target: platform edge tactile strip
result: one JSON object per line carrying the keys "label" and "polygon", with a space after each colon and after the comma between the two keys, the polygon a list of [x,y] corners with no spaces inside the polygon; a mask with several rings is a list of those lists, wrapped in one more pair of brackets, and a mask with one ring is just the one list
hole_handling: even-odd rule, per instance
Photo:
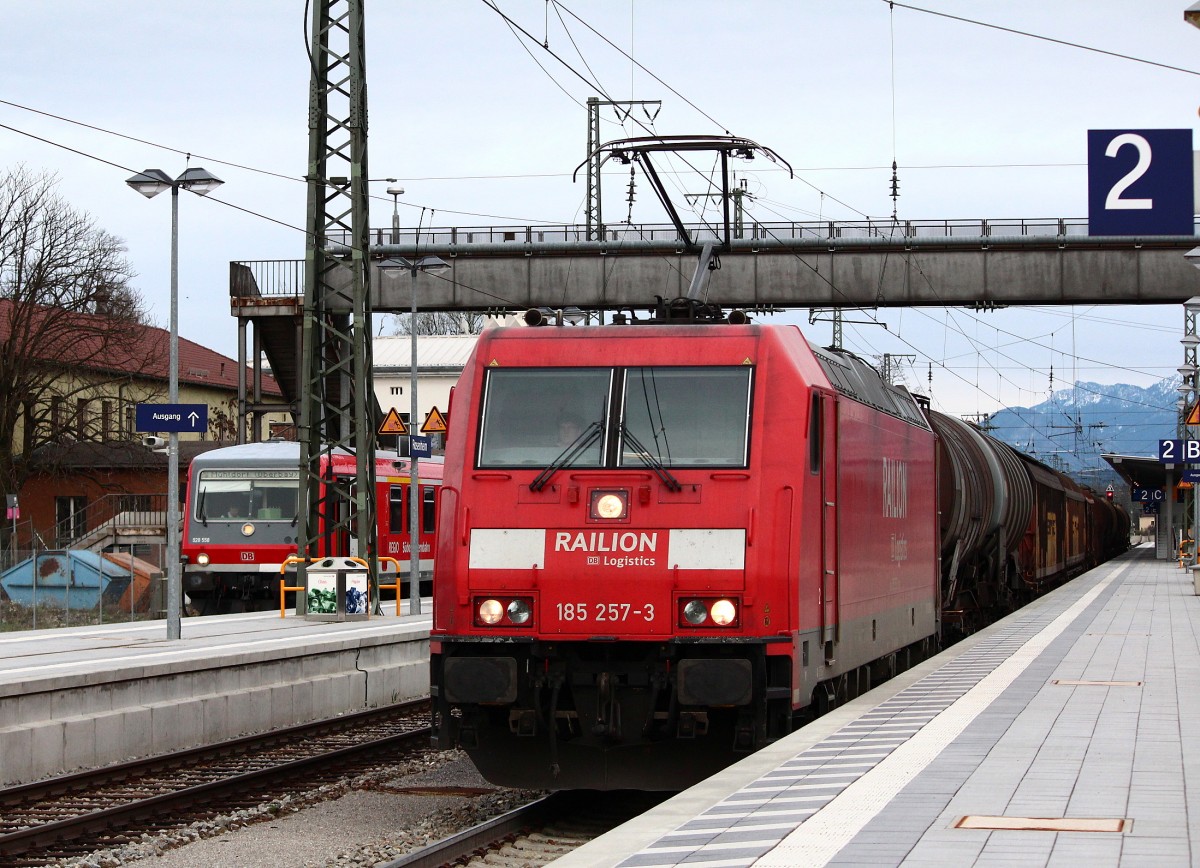
{"label": "platform edge tactile strip", "polygon": [[[646,868],[687,864],[718,868],[730,858],[729,846],[751,849],[739,833],[737,845],[705,822],[720,816],[728,833],[759,825],[762,834],[753,844],[767,849],[753,861],[739,864],[779,868],[824,865],[952,740],[997,699],[1012,682],[1130,566],[1126,562],[1095,583],[1058,614],[1040,609],[1013,615],[1005,628],[894,695],[870,712],[877,726],[863,726],[863,717],[851,722],[744,788],[769,787],[774,796],[749,802],[735,793],[618,864],[618,868]],[[815,770],[835,771],[838,759],[864,760],[862,754],[827,753],[832,742],[845,750],[876,749],[879,754],[869,762],[840,769],[845,775],[823,779],[824,787],[835,786],[794,829],[781,831],[778,823],[762,823],[777,798],[782,804],[813,786],[811,775]],[[916,732],[899,734],[891,727],[895,712],[912,710],[916,702],[929,719],[912,727]],[[680,847],[677,835],[698,834],[702,828],[691,823],[704,823],[708,841],[694,848]],[[855,806],[850,812],[838,804]]]}

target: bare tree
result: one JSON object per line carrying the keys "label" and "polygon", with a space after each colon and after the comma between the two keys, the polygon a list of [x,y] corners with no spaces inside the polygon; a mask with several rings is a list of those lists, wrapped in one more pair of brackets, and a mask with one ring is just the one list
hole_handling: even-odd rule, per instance
{"label": "bare tree", "polygon": [[[416,313],[416,335],[469,335],[482,333],[488,315],[480,311],[459,311],[457,312],[438,312]],[[412,333],[411,326],[412,314],[396,315],[394,335],[407,335]]]}
{"label": "bare tree", "polygon": [[229,442],[233,443],[237,442],[238,430],[238,401],[236,397],[230,397],[223,406],[210,407],[208,424],[209,434],[213,440],[219,443]]}
{"label": "bare tree", "polygon": [[30,475],[32,459],[41,447],[70,440],[110,440],[121,428],[124,408],[160,391],[166,372],[166,348],[160,330],[145,328],[142,298],[128,285],[133,276],[122,241],[97,226],[89,215],[71,207],[56,191],[57,178],[18,167],[0,175],[0,493],[16,492]]}

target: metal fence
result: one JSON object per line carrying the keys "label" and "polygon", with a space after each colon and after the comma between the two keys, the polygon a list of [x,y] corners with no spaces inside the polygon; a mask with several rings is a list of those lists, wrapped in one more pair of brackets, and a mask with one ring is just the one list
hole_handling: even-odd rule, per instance
{"label": "metal fence", "polygon": [[[4,526],[5,540],[0,550],[0,572],[12,570],[27,561],[32,561],[33,576],[39,576],[39,559],[70,550],[125,553],[164,573],[166,560],[166,496],[157,494],[111,494],[93,501],[63,520],[49,527],[36,527],[29,519]],[[61,603],[37,599],[38,581],[32,583],[32,605],[5,604],[0,611],[0,631],[95,624],[121,620],[139,620],[163,616],[161,604],[153,603],[139,612],[135,606],[135,593],[128,594],[129,611],[102,593],[99,604],[82,606],[81,594],[76,605],[72,605],[69,581]],[[130,585],[134,583],[134,563],[130,560]],[[152,596],[156,599],[163,596],[156,591]]]}
{"label": "metal fence", "polygon": [[[151,577],[146,597],[133,592],[125,593],[126,587],[136,588],[135,563],[130,559],[128,585],[120,584],[116,592],[100,593],[98,604],[90,601],[96,598],[96,589],[83,588],[73,597],[74,579],[70,578],[59,595],[48,588],[43,590],[35,580],[31,589],[32,598],[27,602],[0,601],[0,632],[75,626],[87,626],[165,618],[165,577],[160,566],[158,577]],[[59,550],[34,547],[12,548],[5,555],[14,562],[9,568],[30,560],[34,576],[41,576],[41,562],[63,553]],[[161,565],[165,560],[165,543],[140,543],[119,546],[119,551],[152,565]],[[116,580],[113,564],[105,571],[111,580]]]}

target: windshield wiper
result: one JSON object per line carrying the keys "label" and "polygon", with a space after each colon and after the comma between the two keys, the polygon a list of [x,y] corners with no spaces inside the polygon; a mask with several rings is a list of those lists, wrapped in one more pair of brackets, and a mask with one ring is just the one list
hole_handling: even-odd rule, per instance
{"label": "windshield wiper", "polygon": [[601,435],[602,427],[601,422],[596,421],[583,430],[529,485],[530,491],[540,491],[557,470],[577,459]]}
{"label": "windshield wiper", "polygon": [[632,433],[622,421],[621,430],[624,440],[634,447],[636,456],[645,465],[651,468],[670,491],[677,492],[681,490],[682,486],[661,461],[649,452],[646,448]]}
{"label": "windshield wiper", "polygon": [[205,503],[206,491],[202,491],[199,496],[198,509],[198,515],[204,527],[208,526],[206,513],[205,512]]}

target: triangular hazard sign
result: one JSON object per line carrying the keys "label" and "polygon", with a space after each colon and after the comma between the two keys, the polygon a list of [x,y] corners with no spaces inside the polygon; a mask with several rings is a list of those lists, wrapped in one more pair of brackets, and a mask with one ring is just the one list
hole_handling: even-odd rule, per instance
{"label": "triangular hazard sign", "polygon": [[447,422],[445,418],[436,407],[432,407],[421,427],[421,432],[426,434],[443,433],[447,432]]}
{"label": "triangular hazard sign", "polygon": [[1185,424],[1188,425],[1200,425],[1200,402],[1199,402],[1191,408],[1187,417]]}
{"label": "triangular hazard sign", "polygon": [[394,408],[388,410],[388,412],[378,430],[377,434],[393,434],[404,435],[408,433],[407,427]]}

